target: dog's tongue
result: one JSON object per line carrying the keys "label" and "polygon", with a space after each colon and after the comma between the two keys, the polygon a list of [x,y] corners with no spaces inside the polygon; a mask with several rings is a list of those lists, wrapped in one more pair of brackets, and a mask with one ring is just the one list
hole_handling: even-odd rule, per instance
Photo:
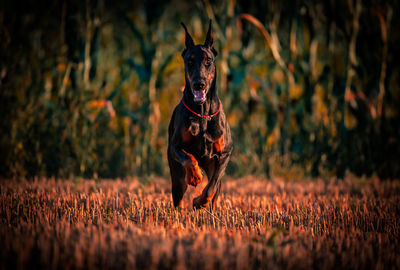
{"label": "dog's tongue", "polygon": [[201,102],[205,100],[206,96],[206,91],[199,91],[193,90],[194,100],[196,102]]}

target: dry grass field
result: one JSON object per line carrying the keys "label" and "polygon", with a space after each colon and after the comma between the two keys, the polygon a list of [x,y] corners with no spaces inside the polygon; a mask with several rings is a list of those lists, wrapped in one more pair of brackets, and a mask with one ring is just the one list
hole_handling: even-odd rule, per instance
{"label": "dry grass field", "polygon": [[268,181],[263,179],[249,177],[240,179],[225,179],[217,209],[214,215],[204,210],[194,211],[190,209],[190,201],[203,187],[191,188],[185,197],[185,209],[175,210],[171,205],[170,183],[163,179],[154,179],[150,182],[134,180],[121,181],[104,180],[97,182],[93,180],[77,182],[68,181],[38,180],[31,182],[19,182],[3,181],[0,185],[0,269],[7,269],[326,269],[400,269],[400,181],[386,182],[375,179],[346,179],[342,181],[325,181],[321,180],[292,182],[277,180]]}

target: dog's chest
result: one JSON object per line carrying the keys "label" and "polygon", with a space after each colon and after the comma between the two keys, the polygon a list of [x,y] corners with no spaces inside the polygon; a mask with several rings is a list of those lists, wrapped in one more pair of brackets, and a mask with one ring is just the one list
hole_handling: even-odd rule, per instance
{"label": "dog's chest", "polygon": [[188,124],[183,133],[183,138],[184,140],[192,150],[196,152],[199,156],[212,158],[216,154],[218,154],[222,151],[224,144],[223,128],[220,123],[219,119],[206,120],[204,119],[190,119]]}

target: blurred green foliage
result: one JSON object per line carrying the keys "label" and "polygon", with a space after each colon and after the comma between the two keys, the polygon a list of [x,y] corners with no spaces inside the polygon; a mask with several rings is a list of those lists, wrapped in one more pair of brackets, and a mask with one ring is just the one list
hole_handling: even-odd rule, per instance
{"label": "blurred green foliage", "polygon": [[296,177],[322,175],[334,175],[341,177],[347,172],[363,175],[377,174],[384,179],[400,177],[399,73],[400,43],[399,2],[349,0],[261,2],[248,0],[196,1],[192,3],[180,1],[123,1],[117,4],[108,0],[88,1],[27,1],[23,6],[17,1],[6,1],[0,4],[0,109],[1,116],[0,159],[0,175],[4,177],[52,176],[61,178],[74,176],[112,178],[133,175],[168,175],[166,152],[168,123],[174,107],[181,100],[184,81],[183,62],[180,55],[184,47],[184,33],[179,23],[185,21],[197,43],[203,43],[209,18],[213,19],[215,46],[219,52],[217,60],[219,92],[234,136],[234,151],[227,173],[236,176],[252,173],[273,176]]}

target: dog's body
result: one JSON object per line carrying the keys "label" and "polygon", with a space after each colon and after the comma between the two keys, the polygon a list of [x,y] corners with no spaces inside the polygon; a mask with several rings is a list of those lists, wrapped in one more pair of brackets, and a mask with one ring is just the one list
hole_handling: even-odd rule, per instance
{"label": "dog's body", "polygon": [[193,200],[193,208],[203,208],[208,206],[211,201],[214,211],[221,187],[221,178],[228,163],[233,146],[231,136],[230,129],[219,99],[216,87],[216,70],[214,61],[217,53],[213,47],[213,38],[210,25],[204,45],[195,45],[185,26],[182,24],[185,29],[186,35],[185,41],[186,47],[182,54],[185,65],[185,75],[186,83],[182,100],[174,110],[169,126],[168,159],[172,181],[172,192],[174,207],[181,206],[183,196],[189,184],[195,186],[201,182],[202,178],[201,167],[205,172],[209,181],[201,195]]}

